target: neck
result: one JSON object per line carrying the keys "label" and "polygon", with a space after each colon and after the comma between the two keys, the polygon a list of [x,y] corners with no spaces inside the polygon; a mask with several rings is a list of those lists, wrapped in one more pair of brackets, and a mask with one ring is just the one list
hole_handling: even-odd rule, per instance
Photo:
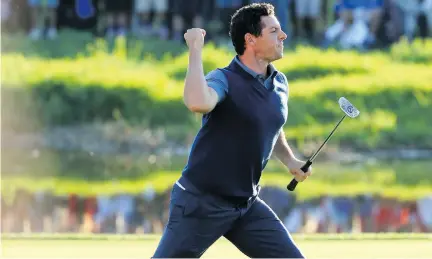
{"label": "neck", "polygon": [[249,68],[253,71],[259,74],[266,75],[267,73],[267,68],[269,64],[269,62],[263,60],[255,56],[244,54],[240,56],[239,57],[240,61]]}

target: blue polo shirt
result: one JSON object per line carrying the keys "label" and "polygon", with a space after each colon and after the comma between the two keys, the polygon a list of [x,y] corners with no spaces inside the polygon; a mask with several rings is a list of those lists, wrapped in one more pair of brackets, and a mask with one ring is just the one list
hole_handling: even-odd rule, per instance
{"label": "blue polo shirt", "polygon": [[227,67],[212,71],[205,76],[209,86],[215,89],[219,97],[219,102],[211,112],[203,115],[202,126],[197,135],[191,148],[190,154],[182,175],[201,192],[215,195],[234,202],[244,201],[257,194],[261,174],[267,164],[281,130],[287,119],[288,111],[288,83],[284,74],[277,71],[273,65],[268,66],[269,77],[265,78],[246,67],[236,56]]}

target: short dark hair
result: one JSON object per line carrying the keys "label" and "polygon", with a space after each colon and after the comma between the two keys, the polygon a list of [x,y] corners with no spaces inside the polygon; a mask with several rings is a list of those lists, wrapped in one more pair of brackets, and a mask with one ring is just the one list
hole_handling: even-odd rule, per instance
{"label": "short dark hair", "polygon": [[236,11],[233,15],[231,19],[230,26],[230,30],[229,34],[230,36],[236,52],[238,55],[242,55],[245,50],[245,41],[244,36],[249,33],[257,37],[261,35],[262,28],[261,17],[266,16],[275,15],[274,6],[268,3],[254,3],[244,6]]}

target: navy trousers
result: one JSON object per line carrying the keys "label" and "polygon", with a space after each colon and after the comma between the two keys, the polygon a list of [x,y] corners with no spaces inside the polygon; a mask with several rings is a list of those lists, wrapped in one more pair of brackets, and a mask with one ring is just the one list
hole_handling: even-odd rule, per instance
{"label": "navy trousers", "polygon": [[215,196],[203,194],[198,191],[181,177],[182,181],[180,185],[175,184],[172,189],[168,222],[153,258],[200,258],[208,248],[223,235],[248,257],[259,258],[304,258],[281,221],[268,205],[258,197],[251,198],[248,202],[236,206]]}

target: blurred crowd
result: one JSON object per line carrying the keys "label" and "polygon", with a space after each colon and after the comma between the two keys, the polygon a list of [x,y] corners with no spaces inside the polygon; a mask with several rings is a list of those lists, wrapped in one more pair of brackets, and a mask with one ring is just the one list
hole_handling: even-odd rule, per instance
{"label": "blurred crowd", "polygon": [[[83,233],[161,233],[167,221],[170,192],[158,193],[149,185],[143,192],[137,195],[122,194],[111,196],[96,196],[84,197],[72,194],[67,196],[55,195],[48,192],[32,193],[18,189],[15,198],[10,201],[5,200],[3,195],[1,202],[1,218],[2,232],[9,233],[25,232],[64,233],[76,232]],[[299,201],[295,196],[285,190],[270,186],[264,186],[259,195],[276,213],[291,233],[338,233],[371,232],[432,232],[432,195],[414,201],[406,201],[369,195],[360,195],[356,197],[323,197]]]}
{"label": "blurred crowd", "polygon": [[[36,40],[44,38],[52,39],[56,38],[60,29],[67,28],[90,31],[96,35],[110,37],[118,35],[130,35],[148,37],[157,37],[165,40],[182,41],[184,30],[191,27],[205,28],[208,33],[207,39],[222,44],[228,43],[229,20],[234,11],[245,4],[262,1],[250,0],[61,0],[1,0],[2,29],[12,32],[25,31],[31,39]],[[411,40],[417,37],[427,38],[432,34],[432,0],[267,0],[276,7],[276,12],[282,27],[289,35],[288,42],[297,41],[325,47],[335,43],[344,48],[359,48],[363,49],[388,46],[397,41],[403,36]]]}

